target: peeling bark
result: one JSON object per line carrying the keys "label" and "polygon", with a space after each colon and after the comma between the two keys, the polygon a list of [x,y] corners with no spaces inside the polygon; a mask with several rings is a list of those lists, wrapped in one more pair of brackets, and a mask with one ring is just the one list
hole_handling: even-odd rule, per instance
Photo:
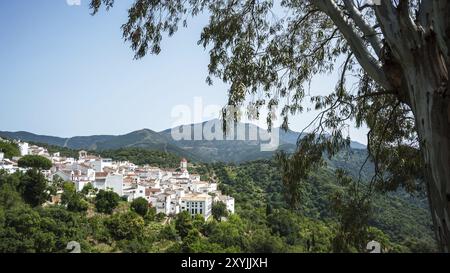
{"label": "peeling bark", "polygon": [[425,177],[430,207],[435,229],[435,234],[441,250],[445,252],[450,252],[450,119],[449,115],[450,103],[448,88],[448,71],[436,40],[432,34],[414,52],[410,66],[403,64],[404,74],[412,110],[416,120],[417,131],[421,142],[421,148],[425,164]]}

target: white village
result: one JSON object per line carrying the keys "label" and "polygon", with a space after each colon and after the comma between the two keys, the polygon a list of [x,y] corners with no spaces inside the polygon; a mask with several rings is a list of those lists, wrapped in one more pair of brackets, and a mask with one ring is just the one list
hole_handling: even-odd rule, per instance
{"label": "white village", "polygon": [[[139,166],[127,161],[119,162],[89,154],[85,151],[80,151],[78,159],[62,156],[58,153],[50,154],[47,149],[21,141],[15,141],[20,149],[21,156],[8,159],[4,157],[4,153],[0,152],[0,168],[10,173],[27,170],[18,166],[18,160],[24,155],[38,155],[48,158],[53,164],[51,169],[43,172],[48,180],[60,179],[74,183],[76,190],[80,191],[89,184],[94,188],[100,190],[113,191],[129,202],[141,197],[147,200],[150,207],[154,207],[157,213],[162,213],[168,216],[173,216],[183,211],[188,211],[192,216],[201,215],[206,219],[210,218],[213,202],[223,202],[230,213],[234,213],[234,197],[223,195],[219,189],[216,181],[201,181],[200,175],[188,173],[188,161],[183,158],[178,169],[163,169],[152,166]],[[54,196],[52,203],[59,203],[58,196]]]}

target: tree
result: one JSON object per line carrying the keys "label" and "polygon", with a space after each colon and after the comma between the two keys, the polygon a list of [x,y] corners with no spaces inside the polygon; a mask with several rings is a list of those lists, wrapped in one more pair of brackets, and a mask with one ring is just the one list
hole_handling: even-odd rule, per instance
{"label": "tree", "polygon": [[74,183],[70,182],[65,182],[63,185],[63,193],[61,196],[61,201],[63,205],[66,205],[68,210],[74,212],[84,212],[88,210],[89,205],[87,201],[83,199],[83,195],[80,193],[76,192],[76,189]]}
{"label": "tree", "polygon": [[164,213],[160,212],[161,213],[157,213],[155,216],[155,221],[159,222],[163,221],[166,217],[166,215]]}
{"label": "tree", "polygon": [[[173,35],[180,25],[187,26],[187,18],[206,12],[210,15],[209,24],[204,27],[198,43],[209,49],[210,58],[208,83],[212,84],[212,76],[230,84],[228,107],[224,107],[223,117],[236,119],[238,115],[229,109],[244,105],[247,97],[267,99],[250,99],[250,106],[258,113],[265,104],[271,113],[266,117],[271,128],[273,109],[280,107],[284,130],[288,128],[289,116],[305,111],[306,85],[314,75],[332,72],[340,66],[340,75],[335,88],[325,95],[311,95],[310,100],[319,114],[305,130],[308,134],[300,139],[295,153],[291,155],[282,154],[278,157],[282,167],[285,186],[291,194],[289,198],[292,204],[298,203],[299,196],[298,185],[305,181],[310,170],[323,162],[322,157],[324,151],[330,157],[349,145],[349,138],[345,136],[348,121],[353,120],[358,127],[368,125],[369,131],[367,136],[369,157],[375,166],[376,173],[370,182],[369,193],[374,189],[391,190],[401,187],[411,190],[417,189],[417,181],[425,181],[437,239],[443,251],[450,251],[450,211],[448,207],[450,180],[450,129],[449,114],[450,104],[449,87],[450,50],[448,13],[450,2],[445,0],[386,0],[375,6],[359,0],[251,1],[208,1],[157,1],[137,0],[129,10],[128,21],[122,27],[124,39],[130,43],[137,59],[144,57],[147,53],[159,54],[163,34]],[[91,0],[91,7],[94,15],[103,4],[110,9],[115,0]]]}
{"label": "tree", "polygon": [[46,179],[44,175],[39,171],[35,169],[31,169],[26,172],[22,178],[20,187],[22,191],[22,194],[24,201],[34,207],[42,205],[44,202],[48,201],[50,197],[49,193],[48,184]]}
{"label": "tree", "polygon": [[19,167],[28,168],[34,168],[42,170],[49,170],[52,166],[52,162],[48,159],[44,157],[36,155],[27,155],[19,159],[18,163]]}
{"label": "tree", "polygon": [[228,215],[228,211],[225,203],[218,201],[219,202],[214,202],[212,206],[212,214],[215,220],[216,219],[217,221],[221,221],[222,217],[227,217]]}
{"label": "tree", "polygon": [[175,222],[175,227],[178,233],[181,237],[181,238],[185,238],[188,234],[193,228],[192,219],[191,215],[186,211],[184,211],[176,215]]}
{"label": "tree", "polygon": [[111,233],[116,240],[121,240],[125,239],[130,240],[138,238],[142,233],[145,224],[143,219],[135,212],[127,212],[125,213],[119,213],[112,216],[108,219],[106,224]]}
{"label": "tree", "polygon": [[284,210],[280,210],[272,214],[267,217],[268,224],[271,229],[273,234],[278,234],[288,239],[288,243],[294,244],[296,240],[299,235],[300,230],[299,225],[295,220],[294,215]]}
{"label": "tree", "polygon": [[16,157],[20,156],[20,150],[17,144],[7,141],[0,140],[0,152],[3,152],[5,158],[9,158]]}
{"label": "tree", "polygon": [[140,197],[141,198],[134,199],[131,204],[131,209],[135,212],[143,217],[146,216],[147,213],[149,209],[149,205],[148,201],[144,198]]}
{"label": "tree", "polygon": [[100,190],[97,195],[95,199],[95,204],[97,211],[102,213],[111,214],[113,211],[118,205],[121,199],[119,195],[115,192],[109,191]]}

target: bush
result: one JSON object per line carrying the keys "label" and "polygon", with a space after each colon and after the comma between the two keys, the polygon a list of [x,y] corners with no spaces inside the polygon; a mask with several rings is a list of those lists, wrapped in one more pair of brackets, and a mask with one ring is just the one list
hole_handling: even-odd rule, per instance
{"label": "bush", "polygon": [[143,219],[139,215],[134,212],[127,212],[125,213],[121,213],[113,215],[110,219],[107,220],[106,224],[113,238],[117,240],[132,240],[137,238],[142,235],[145,224]]}
{"label": "bush", "polygon": [[20,151],[18,145],[14,143],[10,142],[2,141],[0,139],[0,152],[1,150],[4,154],[5,158],[9,158],[16,157],[20,156]]}
{"label": "bush", "polygon": [[140,197],[132,201],[131,205],[131,209],[135,212],[143,217],[146,215],[149,209],[149,205],[147,200],[144,198]]}
{"label": "bush", "polygon": [[95,199],[95,205],[98,212],[102,213],[111,214],[113,211],[118,205],[121,199],[119,195],[115,192],[109,191],[100,190],[97,195]]}
{"label": "bush", "polygon": [[26,168],[34,168],[42,170],[49,170],[52,166],[52,162],[48,159],[44,157],[36,155],[27,155],[19,159],[18,163],[19,167]]}

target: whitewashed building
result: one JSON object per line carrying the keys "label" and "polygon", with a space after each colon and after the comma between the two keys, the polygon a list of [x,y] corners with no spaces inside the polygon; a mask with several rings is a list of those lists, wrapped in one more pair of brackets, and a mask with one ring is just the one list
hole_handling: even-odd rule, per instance
{"label": "whitewashed building", "polygon": [[24,156],[29,154],[29,144],[25,142],[19,142],[18,144],[21,156]]}
{"label": "whitewashed building", "polygon": [[198,214],[203,215],[205,219],[207,219],[211,216],[212,204],[212,196],[203,193],[199,194],[195,193],[189,193],[191,194],[187,194],[180,198],[181,200],[180,205],[181,211],[188,211],[193,217]]}

